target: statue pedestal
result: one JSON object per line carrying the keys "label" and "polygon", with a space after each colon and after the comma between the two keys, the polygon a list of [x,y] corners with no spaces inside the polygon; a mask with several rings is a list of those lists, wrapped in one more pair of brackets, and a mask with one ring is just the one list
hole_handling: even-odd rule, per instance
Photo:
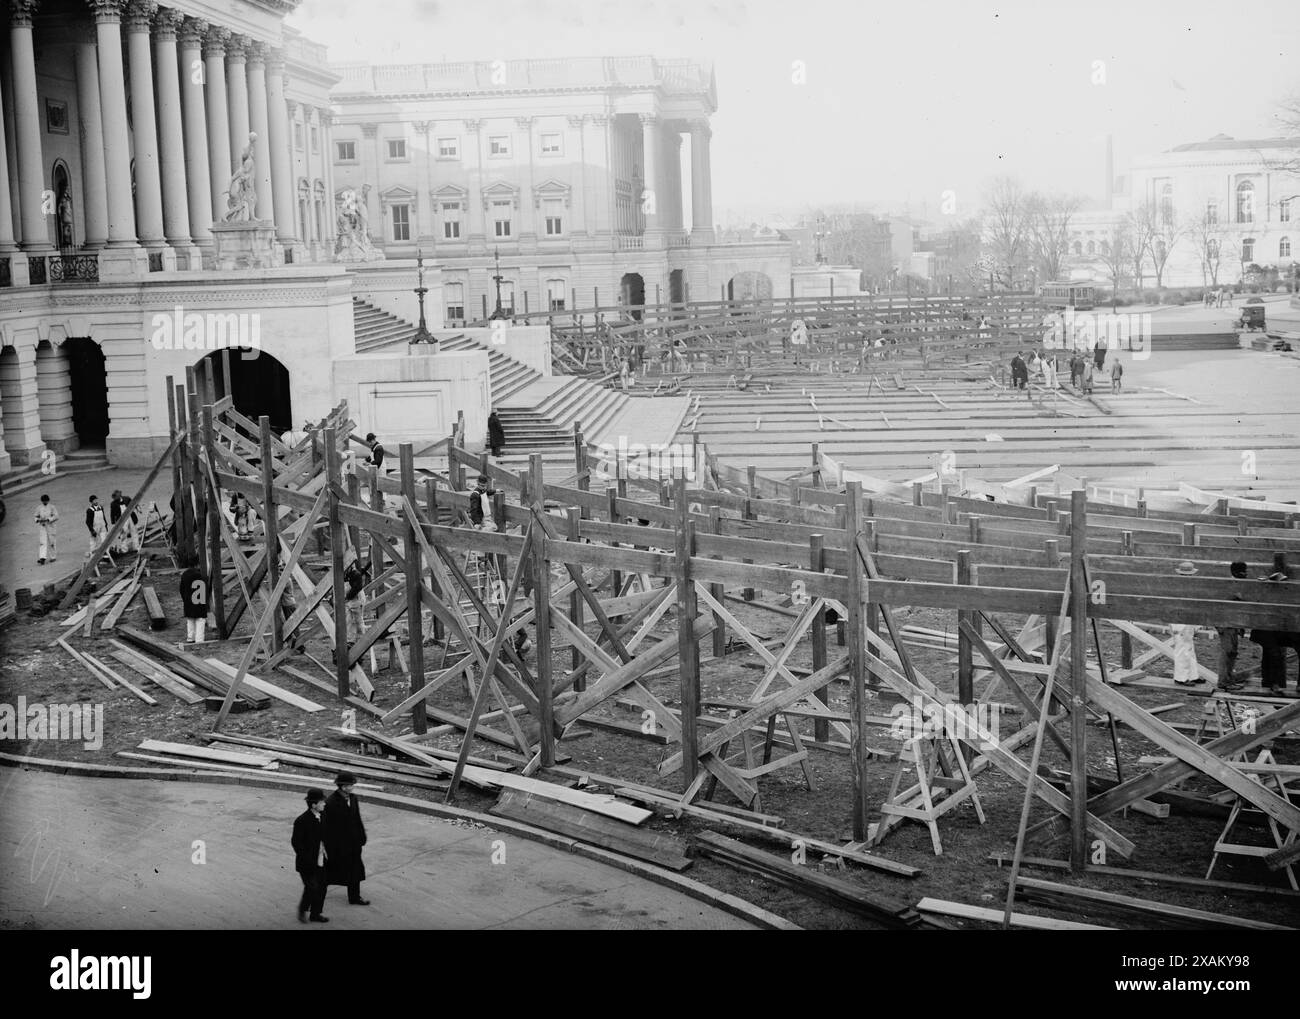
{"label": "statue pedestal", "polygon": [[218,270],[275,268],[283,265],[283,254],[276,242],[274,224],[269,221],[250,220],[213,223],[211,229],[214,245],[214,267]]}

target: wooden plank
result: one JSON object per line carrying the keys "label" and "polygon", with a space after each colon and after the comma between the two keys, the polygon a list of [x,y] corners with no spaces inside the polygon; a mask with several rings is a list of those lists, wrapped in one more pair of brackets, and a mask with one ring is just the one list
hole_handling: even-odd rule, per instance
{"label": "wooden plank", "polygon": [[145,604],[151,630],[158,631],[166,629],[167,625],[167,619],[153,585],[145,585],[140,589]]}
{"label": "wooden plank", "polygon": [[58,646],[67,652],[90,673],[92,677],[109,689],[117,689],[116,685],[106,674],[102,673],[92,665],[77,651],[61,637],[56,642]]}
{"label": "wooden plank", "polygon": [[204,699],[182,680],[166,669],[133,652],[124,646],[113,642],[120,649],[112,652],[111,656],[124,665],[131,668],[143,676],[189,705],[202,703]]}
{"label": "wooden plank", "polygon": [[689,868],[692,862],[686,858],[684,843],[667,835],[642,831],[564,803],[539,797],[529,793],[506,789],[489,812],[564,835],[613,852],[639,859],[679,872]]}
{"label": "wooden plank", "polygon": [[[224,674],[217,672],[200,659],[194,657],[165,642],[127,626],[121,626],[118,631],[119,635],[136,647],[163,661],[169,669],[195,685],[224,697],[231,688],[229,681]],[[266,694],[250,689],[238,695],[258,708],[270,707],[270,699]]]}
{"label": "wooden plank", "polygon": [[241,752],[201,747],[176,742],[147,739],[138,744],[138,749],[158,753],[167,753],[175,755],[244,766],[266,768],[273,766],[275,762],[269,757]]}
{"label": "wooden plank", "polygon": [[[244,680],[251,688],[299,709],[312,713],[325,710],[323,706],[249,673],[245,673]],[[233,679],[237,671],[234,667],[215,658],[208,658],[204,660],[214,668]]]}
{"label": "wooden plank", "polygon": [[[918,902],[916,908],[919,912],[980,921],[999,925],[1003,924],[1004,914],[999,910],[927,897]],[[1023,929],[1042,930],[1115,930],[1116,928],[1100,926],[1086,923],[1062,920],[1017,912],[1010,915],[1010,926]]]}
{"label": "wooden plank", "polygon": [[85,658],[90,664],[129,691],[141,700],[152,706],[156,706],[158,702],[153,697],[137,687],[89,653],[85,653]]}
{"label": "wooden plank", "polygon": [[1066,908],[1087,907],[1109,909],[1116,912],[1144,917],[1154,917],[1194,929],[1280,930],[1295,930],[1296,928],[1217,913],[1183,907],[1106,892],[1022,877],[1016,881],[1017,896],[1021,898],[1068,904]]}
{"label": "wooden plank", "polygon": [[[281,662],[275,666],[280,671],[312,686],[324,693],[336,696],[336,689],[333,685],[293,666]],[[350,695],[344,700],[351,706],[377,717],[383,717],[383,709],[358,697]]]}

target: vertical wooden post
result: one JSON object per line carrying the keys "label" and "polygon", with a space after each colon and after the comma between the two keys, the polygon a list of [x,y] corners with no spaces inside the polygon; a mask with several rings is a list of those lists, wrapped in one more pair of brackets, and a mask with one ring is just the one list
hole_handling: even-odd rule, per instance
{"label": "vertical wooden post", "polygon": [[[551,767],[555,764],[554,729],[554,691],[552,675],[550,617],[550,575],[546,552],[548,539],[539,527],[533,546],[532,560],[534,609],[536,633],[536,662],[535,673],[539,706],[539,734],[542,767]],[[543,505],[544,480],[542,454],[535,453],[530,455],[530,470],[536,507],[540,512]]]}
{"label": "vertical wooden post", "polygon": [[[1133,659],[1132,636],[1126,631],[1121,631],[1121,667],[1130,670],[1133,666]],[[1122,555],[1129,556],[1133,554],[1131,531],[1122,531]]]}
{"label": "vertical wooden post", "polygon": [[[874,633],[880,634],[880,607],[878,603],[868,598],[865,608],[865,627]],[[862,532],[870,550],[874,554],[878,553],[878,540],[874,530],[874,521],[865,519],[862,523]],[[868,683],[873,686],[878,685],[873,675],[868,672]],[[844,641],[840,640],[839,645],[843,646]]]}
{"label": "vertical wooden post", "polygon": [[[1088,834],[1086,827],[1087,775],[1086,732],[1087,727],[1086,650],[1088,593],[1084,574],[1087,534],[1086,491],[1077,490],[1072,493],[1071,516],[1073,523],[1071,546],[1071,744],[1071,866],[1074,873],[1082,873],[1087,865]],[[1043,709],[1049,711],[1050,705],[1044,704]]]}
{"label": "vertical wooden post", "polygon": [[[726,647],[726,626],[724,618],[715,611],[714,616],[715,627],[712,635],[713,655],[716,660],[725,657]],[[711,533],[717,535],[722,533],[720,508],[712,505],[709,509],[709,528]],[[725,585],[720,583],[710,584],[710,595],[721,604],[725,594]]]}
{"label": "vertical wooden post", "polygon": [[[1044,616],[1045,629],[1044,634],[1044,663],[1047,663],[1047,659],[1055,645],[1057,634],[1057,614],[1053,612],[1046,612]],[[1060,568],[1059,539],[1045,539],[1044,543],[1046,564],[1047,568]]]}
{"label": "vertical wooden post", "polygon": [[[569,612],[572,620],[581,630],[584,620],[584,600],[576,590],[570,595]],[[575,542],[580,541],[580,513],[577,507],[569,507],[566,511],[568,527],[568,540]],[[572,648],[572,670],[578,670],[584,660],[581,652],[576,644]],[[574,690],[580,692],[586,688],[586,671],[585,669],[574,683]]]}
{"label": "vertical wooden post", "polygon": [[[408,654],[410,673],[410,693],[415,694],[425,686],[423,612],[421,594],[422,567],[421,563],[422,553],[415,534],[416,521],[408,521],[406,535],[403,541],[404,572],[407,603]],[[415,507],[416,503],[412,443],[406,442],[399,445],[400,481],[404,497]],[[427,731],[427,717],[424,700],[418,700],[412,709],[412,728],[417,735]],[[336,577],[336,591],[340,585],[341,577]]]}
{"label": "vertical wooden post", "polygon": [[344,574],[344,533],[338,510],[339,502],[335,486],[340,478],[340,466],[335,429],[330,427],[324,430],[325,479],[328,492],[327,505],[332,566],[335,655],[337,691],[340,698],[346,698],[350,692],[348,658],[349,654],[349,641],[347,629],[347,607]]}
{"label": "vertical wooden post", "polygon": [[[819,608],[815,614],[811,625],[812,647],[812,671],[817,672],[826,666],[827,660],[825,608]],[[823,573],[825,565],[824,535],[815,534],[809,536],[809,569],[816,573]],[[814,721],[814,739],[826,743],[829,739],[829,721],[819,718]],[[816,697],[824,704],[829,704],[829,684],[816,691]],[[850,549],[850,559],[854,556]]]}
{"label": "vertical wooden post", "polygon": [[1193,522],[1184,522],[1183,527],[1182,545],[1195,546],[1197,543],[1197,525]]}
{"label": "vertical wooden post", "polygon": [[918,507],[923,505],[923,482],[913,482],[912,487],[912,499],[913,505]]}
{"label": "vertical wooden post", "polygon": [[813,443],[811,447],[812,469],[811,482],[813,487],[819,489],[823,487],[819,443]]}
{"label": "vertical wooden post", "polygon": [[177,384],[174,395],[176,428],[186,436],[177,447],[176,455],[180,473],[180,485],[175,494],[174,521],[176,525],[175,531],[179,543],[178,552],[179,565],[187,567],[198,561],[195,553],[194,534],[194,524],[193,487],[190,433],[186,409],[187,403],[184,387]]}
{"label": "vertical wooden post", "polygon": [[[274,464],[272,456],[270,418],[263,414],[259,419],[259,432],[261,455],[262,493],[266,555],[268,569],[267,578],[271,592],[277,588],[280,576],[278,515],[274,499]],[[272,614],[271,652],[278,653],[283,647],[283,615],[278,606]]]}
{"label": "vertical wooden post", "polygon": [[[615,487],[607,487],[606,491],[608,504],[608,520],[612,524],[621,522],[617,510],[616,504],[619,493]],[[613,594],[616,598],[621,594],[622,586],[622,576],[619,570],[612,568],[611,574]],[[611,540],[610,547],[615,549],[619,548],[619,543]]]}
{"label": "vertical wooden post", "polygon": [[[958,700],[963,705],[971,705],[974,701],[973,678],[974,671],[973,664],[972,645],[961,624],[973,625],[979,616],[978,612],[966,610],[958,610]],[[969,550],[959,550],[957,554],[956,579],[957,584],[967,586],[972,584],[971,554]]]}
{"label": "vertical wooden post", "polygon": [[[575,421],[574,432],[575,470],[577,474],[577,488],[584,492],[590,492],[590,479],[588,473],[588,458],[585,440],[581,429],[580,422]],[[588,507],[584,504],[580,509],[580,515],[582,519],[590,519],[590,513]]]}
{"label": "vertical wooden post", "polygon": [[[208,502],[208,541],[210,568],[208,579],[209,602],[219,639],[228,637],[224,608],[223,544],[221,522],[220,493],[214,490]],[[203,442],[211,472],[211,477],[215,477],[217,465],[213,452],[216,445],[212,404],[205,404],[202,409]],[[238,549],[231,549],[232,556],[242,554]]]}
{"label": "vertical wooden post", "polygon": [[[748,496],[742,516],[747,520],[755,520],[757,515],[751,508],[749,500],[757,498],[756,481],[756,467],[751,465],[747,467],[747,484]],[[754,601],[755,593],[753,588],[747,587],[743,589],[742,596],[745,601]],[[752,560],[742,560],[746,563],[752,563]]]}
{"label": "vertical wooden post", "polygon": [[699,767],[697,730],[700,705],[699,669],[699,646],[694,634],[694,626],[697,613],[697,600],[690,562],[694,549],[694,525],[690,518],[685,492],[686,481],[680,472],[674,480],[675,507],[677,512],[675,528],[675,560],[676,606],[678,618],[678,651],[681,686],[681,715],[684,789],[688,789],[695,780]]}
{"label": "vertical wooden post", "polygon": [[868,753],[864,736],[866,703],[864,647],[865,639],[863,606],[865,586],[864,568],[855,543],[862,531],[861,496],[861,482],[849,482],[845,510],[847,562],[847,635],[849,659],[850,754],[851,760],[853,811],[853,841],[865,842],[868,836],[866,769]]}

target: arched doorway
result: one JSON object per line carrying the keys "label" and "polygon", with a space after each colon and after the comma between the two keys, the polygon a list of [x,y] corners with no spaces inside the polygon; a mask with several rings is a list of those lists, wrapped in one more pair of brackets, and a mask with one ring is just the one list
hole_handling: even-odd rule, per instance
{"label": "arched doorway", "polygon": [[771,279],[766,274],[755,271],[744,271],[733,276],[727,285],[727,296],[729,301],[748,302],[762,302],[771,301],[773,296],[773,285]]}
{"label": "arched doorway", "polygon": [[[255,422],[262,415],[268,416],[273,431],[277,434],[293,426],[289,373],[287,368],[273,356],[262,350],[246,352],[257,356],[245,357],[245,351],[231,349],[227,351],[218,350],[205,355],[196,367],[201,379],[206,372],[211,372],[217,400],[230,394],[236,411]],[[230,378],[230,391],[227,395],[222,365],[222,353],[228,354]]]}
{"label": "arched doorway", "polygon": [[672,269],[669,274],[669,298],[671,303],[680,304],[686,302],[685,289],[685,282],[684,269]]}
{"label": "arched doorway", "polygon": [[46,448],[60,454],[71,452],[79,447],[80,441],[75,429],[73,412],[76,405],[71,386],[71,374],[67,348],[63,345],[56,345],[47,340],[38,344],[35,354],[37,392],[41,438]]}
{"label": "arched doorway", "polygon": [[620,301],[621,305],[630,309],[632,318],[639,321],[643,315],[641,310],[645,303],[645,285],[643,277],[638,273],[627,273],[622,276],[620,283]]}
{"label": "arched doorway", "polygon": [[66,354],[70,381],[73,426],[82,447],[105,447],[110,427],[109,407],[104,354],[100,346],[90,337],[68,338],[61,347]]}

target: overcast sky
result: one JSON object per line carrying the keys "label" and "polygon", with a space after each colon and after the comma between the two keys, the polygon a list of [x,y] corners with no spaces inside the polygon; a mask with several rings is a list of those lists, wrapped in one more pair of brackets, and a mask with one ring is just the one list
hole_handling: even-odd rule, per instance
{"label": "overcast sky", "polygon": [[[1030,185],[1100,199],[1104,181],[1104,137],[1113,134],[1117,173],[1124,174],[1129,157],[1224,133],[1237,138],[1277,136],[1276,102],[1300,87],[1300,22],[1294,0],[1259,0],[1234,6],[1213,0],[1108,0],[1065,4],[1047,0],[923,0],[882,5],[874,0],[494,0],[386,0],[365,5],[349,0],[306,0],[289,22],[328,47],[331,61],[410,62],[647,54],[712,58],[716,68],[719,110],[712,121],[714,211],[760,212],[834,202],[911,202],[914,214],[936,216],[945,191],[954,191],[958,216],[973,212],[983,185],[995,174],[1011,171]],[[807,83],[795,84],[794,61],[804,61]]]}

